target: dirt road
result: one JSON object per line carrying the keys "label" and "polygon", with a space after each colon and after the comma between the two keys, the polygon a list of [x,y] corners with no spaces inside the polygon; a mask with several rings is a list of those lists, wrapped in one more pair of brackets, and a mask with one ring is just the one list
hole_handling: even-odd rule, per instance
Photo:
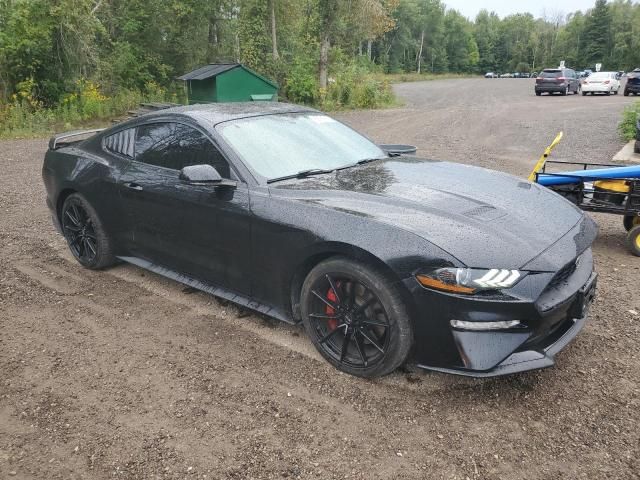
{"label": "dirt road", "polygon": [[[475,380],[415,371],[398,372],[378,381],[366,381],[339,374],[318,357],[300,328],[288,327],[240,312],[237,308],[125,264],[104,272],[83,271],[71,258],[61,237],[55,234],[46,210],[40,172],[45,140],[0,142],[0,411],[0,478],[38,479],[245,478],[344,479],[634,479],[640,473],[640,315],[640,276],[640,260],[625,253],[621,220],[598,216],[601,232],[595,248],[600,280],[600,293],[585,331],[559,357],[554,369],[489,380]],[[348,113],[340,116],[378,141],[415,143],[424,155],[473,163],[524,175],[557,130],[564,129],[567,136],[556,156],[566,159],[608,160],[621,145],[614,128],[627,98],[534,97],[530,80],[486,80],[476,79],[398,85],[407,107],[385,111]]]}

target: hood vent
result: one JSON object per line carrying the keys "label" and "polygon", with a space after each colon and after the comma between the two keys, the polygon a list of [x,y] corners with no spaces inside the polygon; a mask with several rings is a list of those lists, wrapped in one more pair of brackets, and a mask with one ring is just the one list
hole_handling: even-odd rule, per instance
{"label": "hood vent", "polygon": [[497,219],[502,217],[506,215],[506,212],[503,212],[494,207],[490,205],[481,205],[463,213],[465,216],[482,220],[489,221]]}

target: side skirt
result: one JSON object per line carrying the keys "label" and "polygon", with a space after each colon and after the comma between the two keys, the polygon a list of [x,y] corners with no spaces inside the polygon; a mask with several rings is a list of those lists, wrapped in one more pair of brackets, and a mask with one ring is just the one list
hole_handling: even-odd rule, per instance
{"label": "side skirt", "polygon": [[116,257],[123,261],[142,268],[196,289],[231,302],[292,325],[297,323],[287,315],[281,311],[270,306],[263,304],[243,295],[221,288],[174,271],[162,266],[137,257],[123,256]]}

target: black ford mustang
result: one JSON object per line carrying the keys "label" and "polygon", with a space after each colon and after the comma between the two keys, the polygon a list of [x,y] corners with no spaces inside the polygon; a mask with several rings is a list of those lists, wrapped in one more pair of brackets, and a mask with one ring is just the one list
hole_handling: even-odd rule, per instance
{"label": "black ford mustang", "polygon": [[336,367],[351,374],[369,377],[387,374],[407,361],[428,369],[475,376],[491,376],[551,366],[555,354],[581,330],[596,286],[591,247],[596,234],[595,223],[574,206],[549,190],[502,173],[453,163],[419,159],[380,148],[346,126],[314,110],[293,105],[261,103],[182,107],[150,114],[116,125],[81,141],[75,132],[52,137],[42,169],[49,207],[75,258],[86,268],[101,269],[120,259],[288,322],[302,322],[319,352]]}

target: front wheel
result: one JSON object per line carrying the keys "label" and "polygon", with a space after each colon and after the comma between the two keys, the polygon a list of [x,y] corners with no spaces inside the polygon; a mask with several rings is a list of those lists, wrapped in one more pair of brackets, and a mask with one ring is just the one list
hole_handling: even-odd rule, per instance
{"label": "front wheel", "polygon": [[413,331],[407,308],[398,288],[386,274],[376,268],[341,257],[335,257],[319,264],[309,273],[303,285],[301,295],[301,310],[304,326],[314,345],[321,355],[337,369],[353,375],[370,378],[387,375],[405,362],[413,343]]}
{"label": "front wheel", "polygon": [[629,233],[627,237],[627,245],[632,254],[640,257],[640,225],[633,228]]}
{"label": "front wheel", "polygon": [[100,269],[112,265],[115,261],[112,244],[96,212],[86,199],[80,194],[74,193],[65,199],[61,213],[61,222],[63,233],[72,254],[80,264],[89,269]]}

